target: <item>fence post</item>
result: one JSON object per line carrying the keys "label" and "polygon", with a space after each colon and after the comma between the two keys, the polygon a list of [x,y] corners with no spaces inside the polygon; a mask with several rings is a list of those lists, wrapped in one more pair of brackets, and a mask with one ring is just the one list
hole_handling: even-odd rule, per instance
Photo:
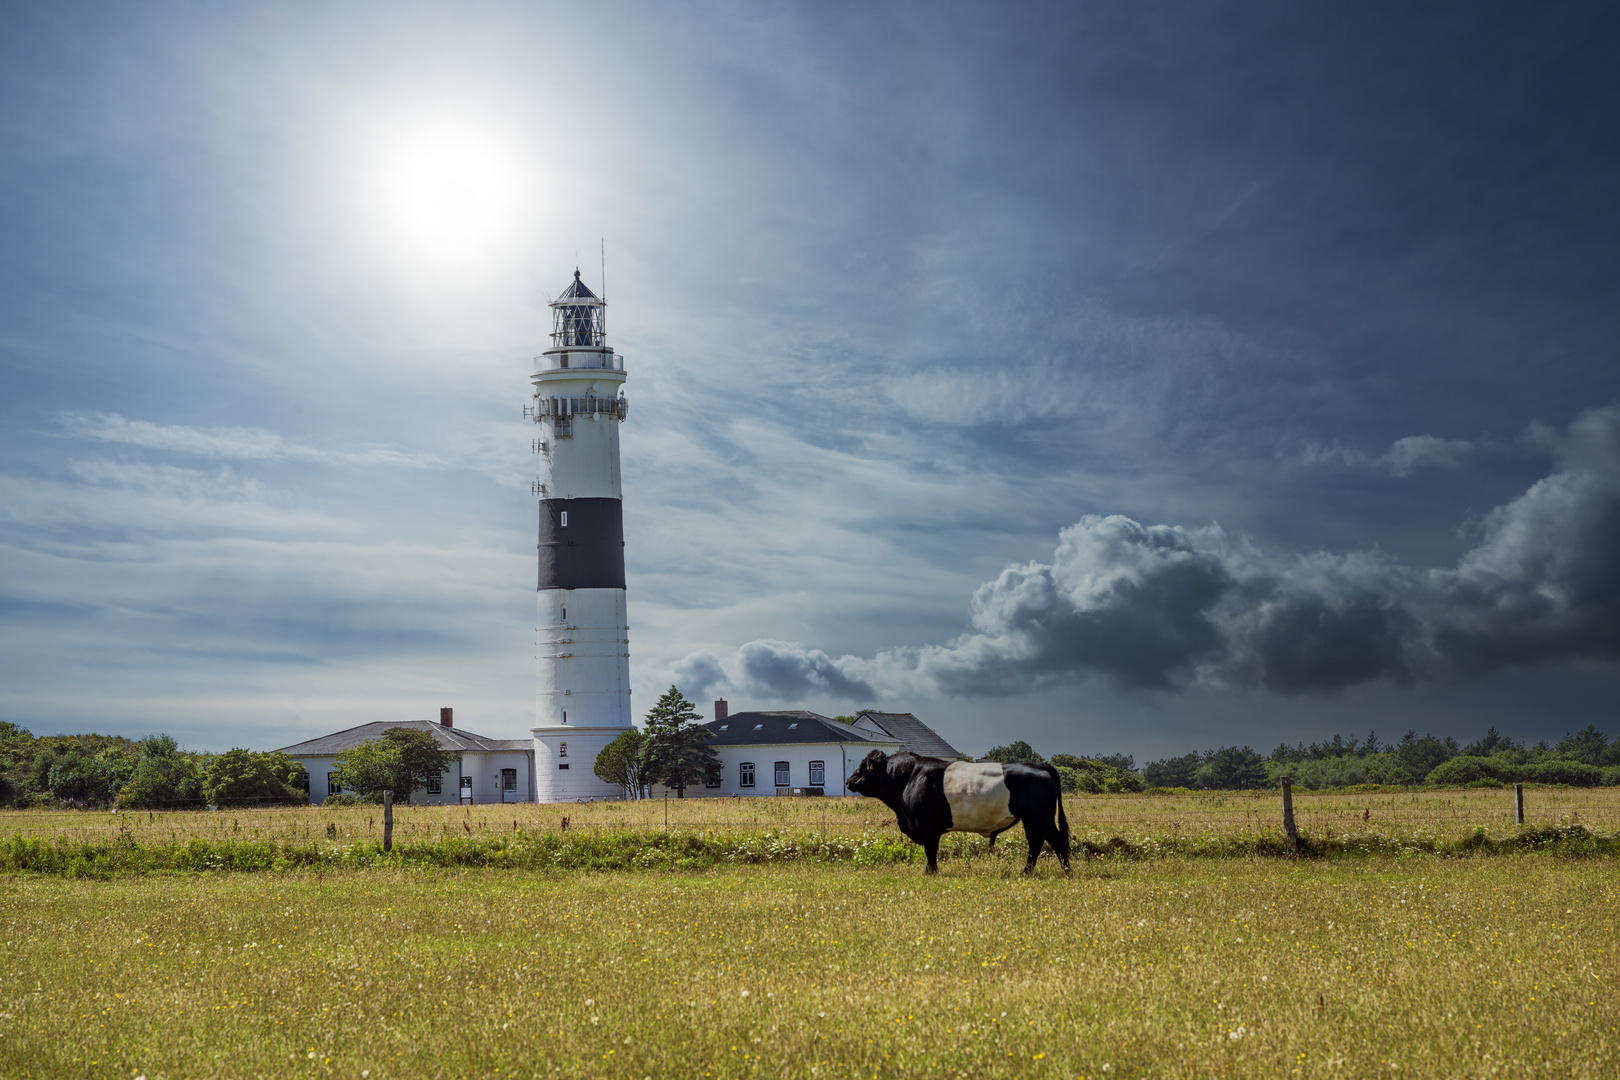
{"label": "fence post", "polygon": [[391,851],[393,824],[393,810],[394,794],[392,790],[384,790],[383,795],[383,849],[385,853]]}
{"label": "fence post", "polygon": [[1524,795],[1522,783],[1514,783],[1514,813],[1516,826],[1522,826],[1524,823]]}
{"label": "fence post", "polygon": [[1290,779],[1281,780],[1282,795],[1283,825],[1290,851],[1297,854],[1299,850],[1299,839],[1294,814]]}

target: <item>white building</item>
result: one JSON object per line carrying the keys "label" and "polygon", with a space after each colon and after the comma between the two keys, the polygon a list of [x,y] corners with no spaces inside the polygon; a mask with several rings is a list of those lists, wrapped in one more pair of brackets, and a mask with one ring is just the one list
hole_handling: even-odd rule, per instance
{"label": "white building", "polygon": [[[279,750],[300,764],[303,788],[311,803],[319,806],[329,795],[341,793],[336,781],[334,761],[338,754],[382,737],[385,732],[398,727],[431,732],[441,749],[457,751],[461,756],[439,783],[410,793],[408,802],[432,805],[479,804],[529,802],[535,799],[534,744],[529,740],[491,739],[454,728],[451,709],[441,709],[441,722],[416,721],[370,723],[283,748]],[[407,802],[405,793],[396,793],[396,801]]]}
{"label": "white building", "polygon": [[911,713],[890,713],[867,710],[856,715],[854,727],[899,740],[905,749],[924,756],[953,760],[968,758]]}
{"label": "white building", "polygon": [[705,725],[712,734],[705,742],[717,752],[723,766],[719,785],[686,789],[684,797],[778,795],[851,795],[843,783],[870,751],[898,752],[903,745],[894,738],[858,728],[809,711],[798,710],[728,713],[716,702],[716,719]]}
{"label": "white building", "polygon": [[623,360],[605,342],[605,301],[586,288],[576,269],[574,280],[553,303],[552,347],[536,358],[531,406],[526,409],[542,432],[532,445],[542,462],[534,493],[539,497],[536,656],[536,719],[533,731],[536,797],[540,802],[619,797],[619,789],[598,779],[592,770],[598,751],[631,726],[622,500],[618,425],[627,417],[628,404],[619,390],[626,378]]}

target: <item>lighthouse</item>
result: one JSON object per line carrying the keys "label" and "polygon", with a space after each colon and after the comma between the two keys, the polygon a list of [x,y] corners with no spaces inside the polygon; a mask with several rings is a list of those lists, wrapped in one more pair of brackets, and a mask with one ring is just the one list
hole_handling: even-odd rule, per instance
{"label": "lighthouse", "polygon": [[533,493],[538,497],[535,766],[537,800],[556,801],[619,796],[620,789],[597,778],[592,770],[599,751],[631,726],[619,429],[629,410],[621,389],[626,377],[623,360],[606,342],[605,299],[592,293],[575,270],[573,281],[552,304],[552,346],[534,360],[532,404],[525,409],[541,432],[531,445],[541,462]]}

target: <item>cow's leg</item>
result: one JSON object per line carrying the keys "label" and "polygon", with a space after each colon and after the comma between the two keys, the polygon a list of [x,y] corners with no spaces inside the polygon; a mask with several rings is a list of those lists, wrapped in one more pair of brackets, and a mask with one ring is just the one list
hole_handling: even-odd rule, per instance
{"label": "cow's leg", "polygon": [[940,835],[937,834],[924,839],[923,844],[927,860],[926,874],[932,875],[938,873],[937,858],[940,841]]}
{"label": "cow's leg", "polygon": [[1034,871],[1044,840],[1035,819],[1026,819],[1025,824],[1026,837],[1028,844],[1028,854],[1024,873],[1028,874]]}
{"label": "cow's leg", "polygon": [[1018,824],[1019,819],[1015,818],[1006,828],[991,833],[988,838],[988,849],[993,851],[994,845],[997,838],[1001,833]]}

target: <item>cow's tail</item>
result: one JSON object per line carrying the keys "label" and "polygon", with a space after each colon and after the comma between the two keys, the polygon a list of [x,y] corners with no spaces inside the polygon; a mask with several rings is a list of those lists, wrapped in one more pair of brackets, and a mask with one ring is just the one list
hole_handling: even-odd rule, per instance
{"label": "cow's tail", "polygon": [[1055,784],[1057,820],[1056,842],[1052,844],[1066,871],[1069,867],[1071,846],[1069,829],[1064,808],[1061,778],[1055,766],[1048,763],[1044,766]]}

